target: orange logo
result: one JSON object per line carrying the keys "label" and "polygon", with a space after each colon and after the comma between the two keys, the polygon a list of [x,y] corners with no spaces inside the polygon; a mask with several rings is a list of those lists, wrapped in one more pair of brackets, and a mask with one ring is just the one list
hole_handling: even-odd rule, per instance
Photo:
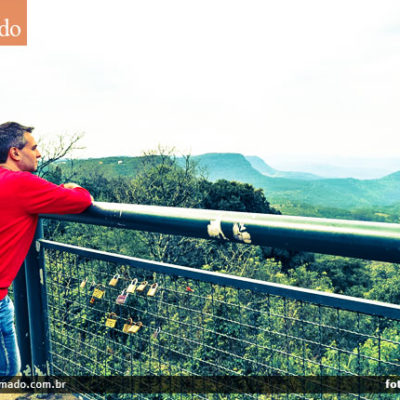
{"label": "orange logo", "polygon": [[6,45],[7,46],[11,46],[18,45],[16,46],[27,45],[27,0],[0,0],[0,46]]}

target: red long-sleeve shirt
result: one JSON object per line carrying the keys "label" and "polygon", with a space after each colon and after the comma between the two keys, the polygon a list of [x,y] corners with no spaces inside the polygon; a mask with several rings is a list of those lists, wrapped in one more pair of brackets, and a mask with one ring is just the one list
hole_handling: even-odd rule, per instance
{"label": "red long-sleeve shirt", "polygon": [[16,172],[0,167],[0,301],[7,295],[8,289],[18,272],[27,254],[34,235],[38,219],[38,214],[43,213],[69,214],[83,212],[92,202],[89,192],[82,188],[69,189],[54,184],[38,177],[28,172]]}

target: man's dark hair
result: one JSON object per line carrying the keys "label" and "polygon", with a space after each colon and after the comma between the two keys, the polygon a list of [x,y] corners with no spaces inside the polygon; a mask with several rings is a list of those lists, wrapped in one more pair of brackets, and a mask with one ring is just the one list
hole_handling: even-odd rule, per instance
{"label": "man's dark hair", "polygon": [[15,122],[7,122],[0,125],[0,163],[4,163],[7,161],[8,155],[10,148],[15,147],[21,149],[25,146],[27,142],[24,136],[24,132],[31,132],[35,128],[24,126]]}

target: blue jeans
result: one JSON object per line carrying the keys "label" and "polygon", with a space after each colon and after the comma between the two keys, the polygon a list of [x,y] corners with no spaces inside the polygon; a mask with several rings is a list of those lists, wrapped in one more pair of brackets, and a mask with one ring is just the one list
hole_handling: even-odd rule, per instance
{"label": "blue jeans", "polygon": [[20,355],[16,337],[14,322],[14,305],[8,295],[4,299],[0,300],[0,376],[7,376],[11,377],[16,375],[20,370],[21,366]]}

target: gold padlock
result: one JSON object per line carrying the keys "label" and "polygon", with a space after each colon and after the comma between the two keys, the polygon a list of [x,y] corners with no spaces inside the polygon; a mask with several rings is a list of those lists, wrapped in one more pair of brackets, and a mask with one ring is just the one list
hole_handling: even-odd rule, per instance
{"label": "gold padlock", "polygon": [[132,280],[128,287],[126,291],[127,291],[127,293],[133,294],[135,291],[138,283],[138,279],[136,278]]}
{"label": "gold padlock", "polygon": [[149,292],[148,290],[147,296],[151,296],[152,297],[154,296],[156,292],[158,287],[158,283],[153,283],[150,287]]}
{"label": "gold padlock", "polygon": [[107,318],[105,323],[107,327],[114,328],[117,322],[117,315],[114,313],[110,313]]}
{"label": "gold padlock", "polygon": [[85,278],[80,284],[80,288],[82,289],[86,286],[87,280],[87,278]]}
{"label": "gold padlock", "polygon": [[142,281],[144,282],[141,282],[139,286],[136,289],[137,292],[143,292],[146,287],[148,283],[147,281]]}
{"label": "gold padlock", "polygon": [[112,286],[116,286],[118,282],[120,276],[119,274],[115,274],[111,280],[110,279],[109,285]]}
{"label": "gold padlock", "polygon": [[123,331],[124,333],[128,333],[129,329],[133,326],[134,323],[132,318],[129,318],[126,323],[125,323],[123,327]]}
{"label": "gold padlock", "polygon": [[98,285],[94,290],[93,295],[92,293],[92,298],[96,298],[101,299],[103,296],[105,292],[102,287],[102,285]]}
{"label": "gold padlock", "polygon": [[139,321],[140,322],[136,322],[128,329],[127,333],[135,333],[139,331],[139,330],[143,325],[143,323]]}

